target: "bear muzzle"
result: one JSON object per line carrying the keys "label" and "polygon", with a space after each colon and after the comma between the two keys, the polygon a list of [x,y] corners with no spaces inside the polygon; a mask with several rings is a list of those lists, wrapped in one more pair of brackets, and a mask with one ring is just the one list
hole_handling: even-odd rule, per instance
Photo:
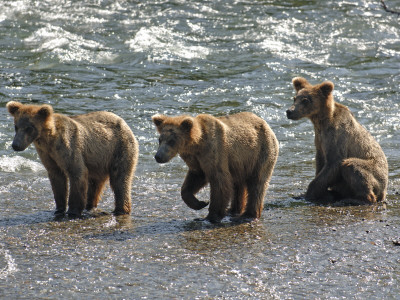
{"label": "bear muzzle", "polygon": [[293,119],[294,111],[290,109],[289,108],[286,112],[287,118],[289,119]]}
{"label": "bear muzzle", "polygon": [[287,118],[293,120],[298,120],[302,118],[303,117],[299,111],[293,106],[291,106],[286,112]]}
{"label": "bear muzzle", "polygon": [[25,135],[17,133],[14,138],[12,143],[12,147],[14,151],[22,151],[24,150],[31,144],[32,140],[30,137],[28,137]]}
{"label": "bear muzzle", "polygon": [[26,149],[27,148],[19,144],[14,141],[12,144],[12,147],[14,151],[22,151]]}
{"label": "bear muzzle", "polygon": [[169,161],[169,158],[165,155],[164,155],[158,151],[155,156],[155,159],[157,163],[165,163]]}

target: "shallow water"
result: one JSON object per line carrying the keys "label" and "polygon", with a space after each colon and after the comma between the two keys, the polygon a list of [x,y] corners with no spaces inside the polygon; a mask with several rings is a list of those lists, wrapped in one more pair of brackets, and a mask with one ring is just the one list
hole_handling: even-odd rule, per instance
{"label": "shallow water", "polygon": [[[400,291],[400,247],[396,245],[400,238],[400,180],[399,135],[400,27],[397,16],[384,12],[377,1],[85,1],[35,1],[22,0],[0,2],[0,102],[0,297],[12,299],[144,298],[225,299],[265,298],[270,299],[333,298],[396,299]],[[180,198],[180,188],[187,168],[179,157],[168,164],[158,166],[153,157],[157,147],[157,136],[149,117],[155,113],[195,115],[202,112],[218,115],[250,110],[268,121],[280,142],[280,155],[265,201],[265,207],[261,220],[248,224],[233,225],[228,219],[217,225],[192,221],[207,214],[206,210],[196,212],[189,209]],[[109,187],[104,193],[99,212],[79,220],[53,220],[54,201],[47,175],[33,147],[21,153],[12,152],[13,123],[4,106],[9,100],[52,104],[59,113],[74,114],[103,110],[115,112],[127,121],[140,142],[140,156],[132,193],[134,211],[131,216],[115,217],[109,214],[113,208],[113,196]],[[285,115],[294,94],[290,79],[302,75],[315,84],[329,79],[335,83],[334,98],[349,107],[356,117],[381,144],[389,163],[388,207],[322,207],[291,198],[304,192],[314,175],[313,127],[308,120],[288,121]],[[201,200],[209,199],[206,189],[200,193]],[[396,1],[386,1],[395,10]]]}

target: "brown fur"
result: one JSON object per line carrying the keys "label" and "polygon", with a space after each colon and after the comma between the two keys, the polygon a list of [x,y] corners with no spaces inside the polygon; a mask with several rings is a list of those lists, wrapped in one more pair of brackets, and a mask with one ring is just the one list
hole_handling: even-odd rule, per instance
{"label": "brown fur", "polygon": [[359,124],[347,107],[334,101],[332,93],[334,86],[332,82],[326,82],[312,86],[306,79],[298,77],[293,79],[293,83],[296,93],[293,105],[286,111],[289,119],[297,120],[306,117],[310,119],[314,126],[315,132],[316,160],[316,178],[309,184],[306,194],[306,199],[320,203],[335,203],[341,205],[348,205],[371,204],[384,200],[387,192],[388,176],[388,165],[385,155],[380,146],[365,128]]}
{"label": "brown fur", "polygon": [[[104,186],[108,178],[115,195],[115,214],[129,214],[131,210],[131,186],[138,158],[138,144],[132,132],[124,120],[114,114],[107,112],[96,112],[70,117],[61,114],[55,113],[50,105],[25,105],[11,100],[7,105],[8,110],[14,118],[16,134],[12,146],[17,151],[23,151],[33,142],[41,160],[48,172],[56,203],[56,214],[61,215],[65,213],[68,199],[68,215],[72,217],[79,217],[85,207],[89,210],[97,206]],[[70,187],[68,192],[68,182]]]}
{"label": "brown fur", "polygon": [[199,200],[194,196],[201,188],[210,182],[210,204],[207,219],[212,222],[219,222],[226,214],[230,203],[230,213],[252,219],[260,217],[263,206],[263,201],[278,155],[278,142],[273,132],[265,121],[251,113],[245,112],[217,118],[210,115],[203,114],[196,117],[184,116],[169,117],[162,115],[156,115],[151,118],[160,134],[158,151],[155,157],[158,163],[166,163],[175,156],[179,154],[189,168],[181,190],[181,197],[189,207],[196,210],[205,207],[207,203]]}

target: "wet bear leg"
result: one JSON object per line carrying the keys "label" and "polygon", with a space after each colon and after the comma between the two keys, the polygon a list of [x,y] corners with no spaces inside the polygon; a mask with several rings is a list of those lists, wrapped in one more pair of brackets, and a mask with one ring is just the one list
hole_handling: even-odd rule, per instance
{"label": "wet bear leg", "polygon": [[195,172],[189,170],[186,176],[183,184],[181,188],[181,196],[184,201],[187,205],[189,207],[195,210],[199,210],[203,208],[208,205],[208,202],[203,201],[199,201],[194,195],[202,188],[207,184],[206,178],[203,172]]}
{"label": "wet bear leg", "polygon": [[38,153],[42,162],[47,170],[52,189],[54,196],[56,207],[55,215],[57,216],[65,214],[67,206],[68,190],[68,178],[66,174],[47,153],[39,149]]}
{"label": "wet bear leg", "polygon": [[347,186],[349,186],[349,191],[347,195],[341,195],[346,197],[341,201],[345,204],[354,205],[371,204],[376,203],[378,199],[376,194],[379,194],[379,185],[372,172],[370,163],[365,160],[354,158],[344,160],[340,169],[342,178],[346,181]]}
{"label": "wet bear leg", "polygon": [[[79,170],[79,168],[75,168],[73,172],[70,172],[69,176],[70,186],[70,191],[68,203],[68,216],[73,218],[81,216],[83,210],[86,206],[87,197],[88,191],[88,169],[83,169]],[[73,167],[70,168],[73,169]]]}
{"label": "wet bear leg", "polygon": [[228,214],[232,216],[240,216],[243,212],[246,206],[247,202],[247,197],[248,197],[247,193],[247,189],[245,185],[243,184],[235,184],[234,187],[234,196]]}
{"label": "wet bear leg", "polygon": [[55,216],[56,215],[64,215],[66,211],[67,204],[68,190],[68,178],[62,170],[58,168],[53,168],[50,170],[48,170],[48,173],[55,200],[56,206]]}
{"label": "wet bear leg", "polygon": [[90,210],[97,207],[98,204],[103,190],[106,182],[106,180],[102,179],[95,179],[91,178],[90,180],[89,178],[88,189],[88,194],[87,199],[86,210]]}
{"label": "wet bear leg", "polygon": [[114,193],[115,199],[115,209],[113,213],[116,215],[130,214],[131,210],[131,187],[133,175],[133,172],[130,172],[127,168],[123,168],[110,175],[110,185]]}
{"label": "wet bear leg", "polygon": [[246,209],[241,218],[248,219],[255,219],[260,218],[263,208],[263,204],[267,186],[266,179],[264,178],[259,179],[255,178],[251,178],[247,180],[248,192],[248,197]]}
{"label": "wet bear leg", "polygon": [[222,218],[226,216],[228,206],[233,197],[234,189],[231,177],[227,175],[220,172],[216,172],[210,180],[210,200],[209,213],[206,219],[211,222],[214,223],[221,221]]}

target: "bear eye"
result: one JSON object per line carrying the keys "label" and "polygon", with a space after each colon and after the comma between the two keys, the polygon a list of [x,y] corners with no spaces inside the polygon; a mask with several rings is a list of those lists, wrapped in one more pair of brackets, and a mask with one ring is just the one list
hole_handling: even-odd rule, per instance
{"label": "bear eye", "polygon": [[167,143],[167,145],[173,147],[175,144],[176,143],[175,140],[169,140]]}
{"label": "bear eye", "polygon": [[25,128],[26,133],[31,134],[33,132],[34,128],[33,126],[27,126],[29,127]]}
{"label": "bear eye", "polygon": [[310,97],[305,97],[305,99],[304,97],[302,101],[306,103],[307,104],[311,103],[312,102],[312,98]]}

